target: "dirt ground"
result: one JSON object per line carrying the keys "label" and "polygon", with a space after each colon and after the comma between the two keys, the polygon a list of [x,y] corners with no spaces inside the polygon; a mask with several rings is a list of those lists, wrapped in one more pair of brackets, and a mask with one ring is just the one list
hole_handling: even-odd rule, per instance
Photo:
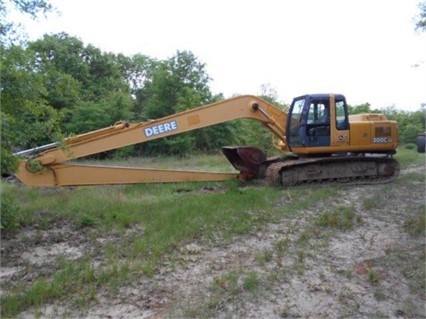
{"label": "dirt ground", "polygon": [[[417,182],[408,187],[397,182],[379,186],[386,199],[377,207],[373,202],[367,210],[364,200],[377,190],[377,186],[358,186],[339,189],[331,203],[319,203],[316,207],[259,229],[248,235],[241,236],[224,245],[201,242],[193,242],[179,248],[174,255],[168,258],[152,278],[142,277],[113,293],[100,290],[95,301],[81,308],[71,300],[60,300],[36,310],[32,309],[20,313],[19,318],[138,318],[142,319],[173,318],[426,318],[425,308],[426,296],[424,289],[424,269],[425,235],[411,236],[404,226],[405,221],[425,203],[425,184]],[[9,284],[24,268],[34,270],[24,275],[30,282],[34,273],[47,275],[58,254],[68,259],[76,259],[92,248],[93,241],[83,232],[78,234],[64,221],[47,231],[37,232],[29,229],[1,242],[2,262],[0,276],[3,294]],[[323,210],[332,210],[337,207],[353,207],[357,217],[356,224],[348,230],[334,229],[325,230],[314,227],[313,222]],[[285,197],[276,205],[284,207],[292,204],[293,198]],[[107,237],[96,239],[100,244],[115,238]],[[412,170],[424,173],[424,166]],[[401,174],[406,174],[411,170],[404,170]],[[138,228],[128,232],[140,232]]]}

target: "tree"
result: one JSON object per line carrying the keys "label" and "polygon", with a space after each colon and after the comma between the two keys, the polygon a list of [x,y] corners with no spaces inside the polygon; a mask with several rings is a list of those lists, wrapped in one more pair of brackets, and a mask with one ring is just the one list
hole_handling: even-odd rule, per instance
{"label": "tree", "polygon": [[[241,119],[243,120],[238,120],[237,133],[240,137],[239,144],[250,145],[258,148],[267,153],[267,155],[273,154],[277,151],[273,145],[273,134],[267,129],[257,121],[246,119]],[[260,88],[261,94],[261,98],[287,111],[289,107],[278,102],[278,95],[276,89],[272,88],[269,84],[263,84]],[[286,123],[279,123],[285,128]]]}
{"label": "tree", "polygon": [[390,112],[385,108],[384,112],[388,117],[390,119],[398,121],[399,134],[401,143],[416,143],[418,134],[426,130],[425,126],[426,120],[426,108],[421,108],[420,110],[413,112],[402,111]]}
{"label": "tree", "polygon": [[[109,126],[119,120],[131,120],[133,116],[134,102],[130,94],[130,88],[122,73],[122,68],[115,55],[110,53],[104,53],[91,45],[86,46],[78,39],[61,33],[54,35],[46,35],[41,39],[28,43],[25,47],[18,45],[11,45],[8,49],[3,49],[1,70],[2,111],[1,115],[2,133],[2,159],[9,159],[13,149],[24,149],[51,143],[53,139],[62,139],[63,134],[77,134]],[[13,171],[17,165],[8,160],[1,168]]]}
{"label": "tree", "polygon": [[[147,119],[152,119],[159,118],[179,112],[183,111],[187,109],[206,104],[212,101],[212,95],[208,86],[210,79],[205,70],[205,65],[198,60],[192,52],[186,51],[177,51],[176,55],[166,60],[157,62],[151,80],[146,82],[144,87],[139,90],[138,94],[144,97],[143,104],[143,112],[142,116]],[[196,147],[196,137],[194,132],[189,132],[180,135],[147,143],[142,148],[142,150],[150,153],[161,154],[175,154],[182,155],[192,150]]]}
{"label": "tree", "polygon": [[423,1],[418,3],[419,13],[415,20],[415,29],[422,32],[426,32],[426,1]]}
{"label": "tree", "polygon": [[121,92],[130,93],[130,89],[128,84],[123,77],[121,67],[115,55],[111,53],[104,53],[92,45],[85,46],[79,38],[71,37],[65,32],[53,35],[46,35],[41,39],[28,44],[28,49],[33,51],[36,59],[39,72],[51,74],[53,78],[52,81],[55,82],[57,74],[65,74],[72,77],[78,84],[80,98],[84,100],[99,100],[113,92]]}
{"label": "tree", "polygon": [[2,60],[0,71],[2,75],[1,89],[2,95],[1,122],[1,133],[2,143],[1,164],[2,174],[13,171],[17,168],[17,160],[12,160],[11,154],[13,149],[18,147],[27,148],[42,145],[50,141],[51,137],[59,135],[59,115],[57,111],[47,103],[44,97],[47,91],[44,85],[46,81],[46,75],[35,72],[31,57],[27,51],[18,46],[13,45],[3,51]]}
{"label": "tree", "polygon": [[[154,119],[159,118],[189,109],[218,101],[223,99],[222,95],[213,96],[208,85],[211,80],[205,70],[205,64],[199,61],[193,53],[188,51],[177,51],[176,55],[164,61],[158,61],[153,69],[152,78],[145,82],[144,87],[137,92],[142,98],[143,119]],[[171,137],[146,143],[138,148],[142,151],[152,154],[167,154],[184,155],[192,151],[209,151],[216,150],[220,146],[232,144],[239,141],[244,134],[238,134],[238,124],[233,121],[192,131]]]}
{"label": "tree", "polygon": [[156,118],[161,117],[175,113],[183,108],[189,108],[191,105],[182,106],[182,102],[178,108],[178,102],[182,95],[187,95],[189,91],[197,93],[197,101],[191,100],[197,104],[191,106],[206,104],[211,101],[212,95],[208,86],[210,79],[205,70],[205,64],[198,61],[194,54],[188,51],[179,51],[172,58],[159,62],[153,75],[152,80],[145,85],[144,91],[147,98],[144,103],[145,109],[144,115],[148,118]]}
{"label": "tree", "polygon": [[[45,14],[53,10],[52,4],[45,0],[0,0],[0,54],[2,61],[0,67],[1,81],[2,107],[0,116],[1,132],[1,173],[12,172],[17,169],[18,162],[17,158],[12,155],[12,148],[17,141],[21,143],[17,145],[30,144],[31,142],[29,138],[33,136],[30,132],[34,129],[34,126],[43,127],[43,121],[46,125],[42,131],[52,133],[56,128],[57,115],[42,100],[38,99],[33,100],[31,96],[35,88],[40,86],[40,80],[37,75],[35,81],[31,83],[21,82],[21,80],[33,78],[25,64],[27,57],[19,47],[14,46],[14,42],[20,40],[21,35],[18,30],[18,25],[10,20],[8,16],[9,11],[13,9],[30,16],[35,19],[40,13]],[[35,120],[33,127],[28,127],[26,123],[20,119],[20,115],[24,115]],[[17,104],[13,99],[18,91],[26,94],[19,97],[21,104]],[[51,120],[46,121],[47,114],[52,114]],[[19,70],[13,66],[13,59],[19,67]],[[13,57],[14,53],[17,54],[16,58]],[[13,85],[17,85],[16,89]]]}
{"label": "tree", "polygon": [[9,20],[8,16],[9,10],[16,10],[20,12],[28,15],[35,19],[41,14],[47,15],[46,14],[53,11],[54,9],[50,2],[45,0],[0,0],[0,45],[4,46],[12,44],[16,41],[18,41],[22,35],[18,31],[19,25]]}
{"label": "tree", "polygon": [[131,98],[129,85],[123,75],[123,67],[121,63],[124,59],[119,60],[115,54],[102,52],[92,45],[85,46],[81,40],[63,33],[52,35],[45,35],[42,39],[29,43],[27,50],[31,52],[34,60],[34,71],[45,75],[45,98],[49,105],[60,111],[62,117],[61,128],[66,134],[78,134],[111,125],[116,121],[133,118],[133,102]]}
{"label": "tree", "polygon": [[113,92],[109,95],[106,95],[101,101],[83,101],[73,106],[73,107],[62,110],[63,117],[69,119],[62,124],[63,130],[67,135],[72,134],[79,134],[95,130],[109,126],[120,120],[127,120],[133,117],[133,113],[131,111],[133,102],[128,94],[120,94]]}
{"label": "tree", "polygon": [[145,84],[151,81],[157,69],[158,64],[159,64],[157,60],[141,54],[137,54],[131,57],[124,56],[123,54],[118,54],[116,58],[121,70],[122,75],[131,88],[131,93],[135,100],[134,109],[135,115],[141,120],[144,109],[144,103],[147,98],[146,93],[144,90]]}

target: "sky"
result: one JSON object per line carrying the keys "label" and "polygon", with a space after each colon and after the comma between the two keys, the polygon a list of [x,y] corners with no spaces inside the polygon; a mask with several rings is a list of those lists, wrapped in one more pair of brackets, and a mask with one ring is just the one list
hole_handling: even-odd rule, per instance
{"label": "sky", "polygon": [[393,106],[401,110],[414,111],[420,108],[421,103],[426,103],[426,32],[416,32],[414,19],[419,13],[418,0],[217,0],[72,0],[50,0],[61,14],[52,14],[34,21],[17,15],[16,20],[21,21],[30,40],[39,39],[45,34],[64,32],[98,48],[105,52],[122,53],[128,56],[142,54],[157,59],[166,59],[175,55],[177,51],[191,51],[201,63],[206,64],[206,72],[212,79],[210,87],[213,94],[222,93],[227,98],[237,94],[261,94],[264,85],[277,94],[278,101],[289,104],[294,97],[309,93],[340,93],[345,95],[350,105],[370,103],[372,108],[380,109]]}

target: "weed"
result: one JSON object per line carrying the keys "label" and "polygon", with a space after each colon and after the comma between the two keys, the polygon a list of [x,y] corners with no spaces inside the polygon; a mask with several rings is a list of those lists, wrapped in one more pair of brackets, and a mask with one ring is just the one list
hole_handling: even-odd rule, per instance
{"label": "weed", "polygon": [[409,234],[413,236],[416,236],[425,235],[426,230],[425,227],[425,218],[424,207],[418,210],[420,211],[414,216],[411,216],[404,220],[403,227],[405,231]]}
{"label": "weed", "polygon": [[271,261],[273,256],[273,252],[271,250],[267,249],[263,249],[263,250],[256,253],[255,254],[255,259],[258,263],[260,266],[264,266],[267,263]]}
{"label": "weed", "polygon": [[221,295],[229,295],[234,296],[238,294],[240,290],[238,285],[239,275],[236,271],[230,271],[218,277],[214,278],[213,283],[213,288],[212,286],[213,291],[220,294]]}
{"label": "weed", "polygon": [[305,259],[306,255],[306,254],[303,250],[299,250],[297,253],[297,262],[299,263],[303,263]]}
{"label": "weed", "polygon": [[403,275],[407,279],[410,290],[416,293],[424,292],[426,288],[426,280],[425,282],[426,274],[426,267],[424,266],[424,262],[426,259],[426,252],[424,245],[415,248],[411,251],[409,255],[401,254],[406,259],[403,259],[403,263],[401,266]]}
{"label": "weed", "polygon": [[353,277],[353,273],[352,270],[348,269],[341,269],[337,270],[337,273],[342,276],[347,278],[350,279]]}
{"label": "weed", "polygon": [[246,275],[243,281],[243,288],[248,291],[253,292],[258,288],[261,282],[261,281],[257,272],[253,271],[252,271],[247,275]]}
{"label": "weed", "polygon": [[305,271],[305,267],[306,269],[304,262],[306,257],[306,253],[302,250],[298,250],[295,257],[293,265],[293,269],[295,270],[297,274],[302,275]]}
{"label": "weed", "polygon": [[285,238],[275,242],[273,245],[276,251],[278,256],[281,257],[283,256],[285,252],[289,249],[291,242],[289,238],[287,237]]}
{"label": "weed", "polygon": [[345,286],[344,287],[343,286],[339,292],[338,298],[340,302],[345,303],[347,303],[349,299],[350,300],[353,300],[354,296],[353,292],[352,291],[349,287]]}
{"label": "weed", "polygon": [[16,217],[20,215],[20,208],[18,204],[11,195],[13,194],[9,193],[3,194],[3,191],[1,194],[1,205],[0,224],[0,228],[2,235],[12,232],[16,231],[19,225],[18,217]]}
{"label": "weed", "polygon": [[297,240],[297,243],[300,244],[307,244],[310,238],[310,231],[311,230],[307,229],[302,232]]}
{"label": "weed", "polygon": [[280,318],[288,318],[293,315],[291,313],[291,308],[289,304],[286,304],[283,308],[280,313]]}
{"label": "weed", "polygon": [[214,297],[210,298],[207,302],[207,308],[210,309],[217,309],[221,303],[221,300],[220,299],[216,297]]}
{"label": "weed", "polygon": [[352,228],[357,223],[361,223],[361,217],[356,215],[353,207],[347,207],[341,206],[343,207],[337,207],[334,211],[330,212],[324,212],[317,218],[316,223],[317,226],[333,228],[344,230],[348,230]]}
{"label": "weed", "polygon": [[142,264],[142,271],[147,277],[152,278],[153,275],[156,268],[156,260],[151,259],[147,261],[143,263]]}
{"label": "weed", "polygon": [[85,216],[81,216],[77,222],[77,226],[76,224],[77,229],[82,228],[90,228],[95,226],[96,224],[96,223],[95,219],[91,216],[83,215]]}
{"label": "weed", "polygon": [[387,299],[387,296],[385,292],[382,288],[380,288],[380,287],[376,289],[373,294],[374,298],[379,301],[382,301]]}
{"label": "weed", "polygon": [[365,211],[369,211],[373,209],[377,209],[381,207],[382,195],[381,193],[375,193],[375,194],[371,196],[364,199],[363,202],[363,207]]}
{"label": "weed", "polygon": [[367,279],[371,284],[375,285],[379,283],[380,279],[380,274],[376,271],[373,269],[369,269],[367,273]]}
{"label": "weed", "polygon": [[186,308],[185,307],[184,314],[185,318],[200,318],[202,314],[202,307],[201,309],[198,305],[196,306],[192,306],[192,305]]}

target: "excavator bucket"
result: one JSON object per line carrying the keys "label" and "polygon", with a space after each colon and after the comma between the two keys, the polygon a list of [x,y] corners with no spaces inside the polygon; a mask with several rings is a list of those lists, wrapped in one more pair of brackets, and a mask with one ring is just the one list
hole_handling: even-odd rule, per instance
{"label": "excavator bucket", "polygon": [[222,151],[234,168],[240,171],[239,177],[243,180],[248,180],[260,177],[262,165],[266,162],[267,158],[263,151],[257,148],[253,147],[243,147],[225,146],[227,147],[222,147]]}

